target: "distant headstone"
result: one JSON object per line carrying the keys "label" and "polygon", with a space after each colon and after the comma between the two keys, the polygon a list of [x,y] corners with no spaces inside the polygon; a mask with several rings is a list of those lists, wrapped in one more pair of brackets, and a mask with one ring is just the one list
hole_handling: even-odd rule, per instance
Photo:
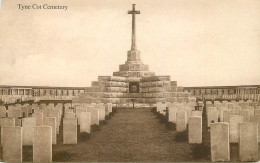
{"label": "distant headstone", "polygon": [[21,107],[22,115],[24,117],[28,117],[29,114],[28,109],[27,107]]}
{"label": "distant headstone", "polygon": [[176,123],[176,118],[177,108],[173,107],[170,106],[169,109],[168,121],[174,123]]}
{"label": "distant headstone", "polygon": [[112,111],[112,103],[108,103],[105,105],[106,109],[106,116],[108,116]]}
{"label": "distant headstone", "polygon": [[230,110],[225,106],[221,106],[223,107],[220,107],[218,111],[219,111],[219,114],[220,122],[224,122],[224,111],[226,110]]}
{"label": "distant headstone", "polygon": [[234,115],[239,115],[241,110],[241,107],[237,106],[235,106],[235,108],[234,106],[232,110]]}
{"label": "distant headstone", "polygon": [[187,116],[186,118],[186,112],[181,110],[179,110],[178,112],[177,110],[176,117],[176,131],[179,132],[185,131],[187,127],[186,124],[187,124],[186,121]]}
{"label": "distant headstone", "polygon": [[255,115],[250,117],[250,122],[256,122],[258,125],[258,142],[260,142],[260,115]]}
{"label": "distant headstone", "polygon": [[239,115],[243,117],[243,122],[249,122],[250,120],[249,111],[247,110],[241,110]]}
{"label": "distant headstone", "polygon": [[52,162],[52,128],[48,126],[38,126],[34,128],[34,133],[33,150],[33,162]]}
{"label": "distant headstone", "polygon": [[194,110],[191,112],[191,116],[195,117],[196,116],[202,116],[202,114],[203,112],[198,110]]}
{"label": "distant headstone", "polygon": [[66,112],[65,114],[65,118],[75,118],[75,116],[76,118],[75,113],[71,112]]}
{"label": "distant headstone", "polygon": [[28,118],[23,118],[22,121],[22,131],[23,137],[22,135],[23,140],[23,144],[24,146],[28,146],[33,145],[34,133],[34,127],[36,127],[36,118],[32,117],[26,117]]}
{"label": "distant headstone", "polygon": [[59,111],[50,111],[49,114],[48,118],[49,117],[55,117],[56,119],[56,133],[59,134],[59,127],[60,115]]}
{"label": "distant headstone", "polygon": [[193,144],[201,144],[202,142],[202,117],[200,116],[196,116],[192,117],[189,117],[188,120],[188,129],[189,143],[191,144],[195,143]]}
{"label": "distant headstone", "polygon": [[22,162],[22,131],[21,127],[3,127],[2,133],[3,132],[2,136],[3,142],[3,157],[2,155],[3,160],[1,161],[6,162]]}
{"label": "distant headstone", "polygon": [[254,112],[255,110],[255,115],[260,115],[260,109],[255,109]]}
{"label": "distant headstone", "polygon": [[239,131],[238,133],[239,128],[238,125],[243,122],[243,117],[238,115],[230,115],[229,118],[229,126],[230,124],[229,128],[230,132],[229,130],[230,138],[230,143],[238,143],[239,141]]}
{"label": "distant headstone", "polygon": [[100,121],[105,120],[105,107],[103,106],[98,106],[97,108],[99,111],[99,120],[102,120]]}
{"label": "distant headstone", "polygon": [[239,142],[239,155],[240,161],[246,162],[250,161],[254,162],[259,161],[258,152],[258,124],[254,122],[249,122],[247,123],[240,123],[239,126],[239,133],[240,137]]}
{"label": "distant headstone", "polygon": [[86,111],[91,113],[91,125],[99,125],[99,110],[92,107],[88,107],[87,109],[88,110]]}
{"label": "distant headstone", "polygon": [[32,110],[32,105],[28,105],[27,107],[28,109],[28,113],[32,113],[33,111],[32,112],[33,108]]}
{"label": "distant headstone", "polygon": [[78,121],[78,124],[80,124],[80,117],[82,112],[86,112],[86,108],[77,107],[76,110],[76,117]]}
{"label": "distant headstone", "polygon": [[8,110],[8,117],[9,117],[15,118],[15,125],[18,126],[19,126],[18,118],[21,117],[22,117],[22,111],[21,110],[16,108],[17,109],[14,109]]}
{"label": "distant headstone", "polygon": [[88,112],[83,112],[81,113],[80,124],[80,132],[83,133],[83,132],[90,133],[91,131],[91,114]]}
{"label": "distant headstone", "polygon": [[63,144],[77,144],[77,118],[64,118],[63,121]]}
{"label": "distant headstone", "polygon": [[211,153],[211,159],[213,162],[220,161],[230,161],[230,156],[229,137],[229,124],[224,122],[219,122],[221,123],[217,123],[211,124],[210,131],[210,135]]}
{"label": "distant headstone", "polygon": [[232,115],[232,110],[223,110],[223,122],[225,122],[229,123],[229,116]]}
{"label": "distant headstone", "polygon": [[42,126],[43,124],[43,113],[37,112],[38,113],[33,113],[33,117],[37,118],[36,119],[36,126]]}
{"label": "distant headstone", "polygon": [[0,108],[0,118],[6,117],[6,113],[7,113],[6,109],[2,108]]}
{"label": "distant headstone", "polygon": [[209,110],[207,118],[207,119],[208,124],[207,122],[208,126],[209,128],[212,122],[214,123],[218,122],[218,112],[219,111],[215,110],[211,109],[213,110]]}
{"label": "distant headstone", "polygon": [[50,126],[52,129],[52,143],[55,144],[57,143],[57,139],[56,128],[57,125],[56,124],[57,122],[55,117],[44,117],[43,120],[43,125],[46,126]]}

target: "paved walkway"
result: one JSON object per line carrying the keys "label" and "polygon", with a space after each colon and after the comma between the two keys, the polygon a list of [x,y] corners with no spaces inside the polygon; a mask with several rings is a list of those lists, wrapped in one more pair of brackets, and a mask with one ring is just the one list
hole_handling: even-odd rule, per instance
{"label": "paved walkway", "polygon": [[53,149],[53,161],[104,161],[108,162],[117,161],[185,161],[192,160],[190,152],[191,152],[190,147],[187,142],[177,142],[173,139],[176,135],[175,131],[168,130],[160,121],[155,114],[148,109],[140,108],[142,109],[119,109],[111,119],[107,121],[107,124],[100,126],[100,130],[91,134],[91,138],[85,141],[81,141],[76,145],[56,145]]}

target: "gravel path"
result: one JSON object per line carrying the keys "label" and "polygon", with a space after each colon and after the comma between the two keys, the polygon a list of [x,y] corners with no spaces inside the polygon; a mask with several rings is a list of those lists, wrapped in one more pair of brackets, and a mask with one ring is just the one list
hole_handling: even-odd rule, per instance
{"label": "gravel path", "polygon": [[183,161],[192,160],[190,152],[190,148],[187,142],[174,142],[175,132],[166,128],[164,124],[160,123],[160,119],[149,109],[139,108],[141,109],[118,109],[117,113],[111,119],[107,121],[107,124],[100,126],[99,130],[91,134],[90,138],[84,141],[82,140],[76,145],[56,145],[53,149],[53,161],[103,161],[101,162],[124,161]]}

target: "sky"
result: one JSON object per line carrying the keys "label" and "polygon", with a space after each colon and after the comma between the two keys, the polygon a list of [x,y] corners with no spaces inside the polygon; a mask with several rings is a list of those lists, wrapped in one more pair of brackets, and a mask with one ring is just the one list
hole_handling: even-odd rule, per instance
{"label": "sky", "polygon": [[[144,0],[140,1],[134,0],[96,0],[2,0],[0,15],[0,85],[41,86],[73,86],[85,87],[90,86],[91,81],[96,81],[98,76],[112,75],[127,58],[127,52],[131,47],[131,15],[127,15],[127,11],[132,9],[131,4],[136,2],[136,8],[142,12],[136,18],[137,49],[141,51],[141,58],[144,64],[148,64],[150,69],[158,75],[171,75],[171,80],[178,81],[178,86],[215,86],[238,85],[260,85],[260,0],[254,0]],[[68,10],[19,10],[17,4],[30,5],[34,4],[41,5],[68,5]]]}

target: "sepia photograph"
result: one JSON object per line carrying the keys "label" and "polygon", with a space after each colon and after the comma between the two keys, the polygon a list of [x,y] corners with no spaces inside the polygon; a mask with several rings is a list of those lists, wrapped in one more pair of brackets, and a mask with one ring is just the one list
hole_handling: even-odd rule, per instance
{"label": "sepia photograph", "polygon": [[260,0],[114,0],[0,0],[0,158],[0,162],[258,162],[260,157]]}

